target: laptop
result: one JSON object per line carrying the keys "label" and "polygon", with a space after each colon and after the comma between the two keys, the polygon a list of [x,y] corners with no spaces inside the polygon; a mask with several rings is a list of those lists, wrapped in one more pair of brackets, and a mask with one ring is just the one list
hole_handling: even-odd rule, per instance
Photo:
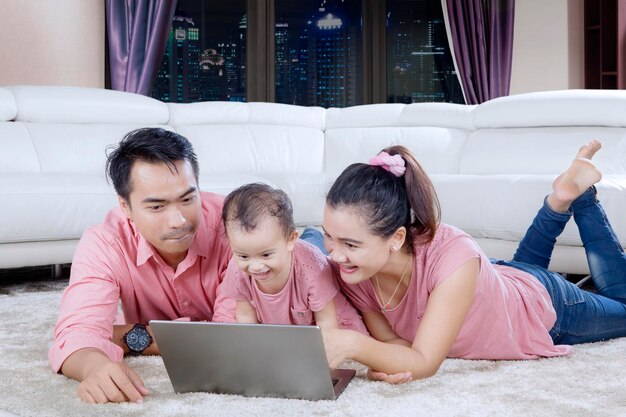
{"label": "laptop", "polygon": [[328,367],[321,331],[318,326],[274,325],[171,321],[152,320],[150,325],[175,393],[200,392],[235,394],[252,397],[277,397],[313,400],[333,400],[337,398],[353,378],[357,371],[350,369],[336,369],[331,371]]}

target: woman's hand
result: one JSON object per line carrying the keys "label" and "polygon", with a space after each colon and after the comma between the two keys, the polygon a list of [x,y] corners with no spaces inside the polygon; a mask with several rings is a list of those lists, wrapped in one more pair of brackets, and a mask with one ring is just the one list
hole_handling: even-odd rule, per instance
{"label": "woman's hand", "polygon": [[368,379],[376,381],[381,381],[386,382],[392,384],[399,384],[411,382],[413,379],[411,372],[404,372],[392,374],[388,374],[368,368],[367,377]]}
{"label": "woman's hand", "polygon": [[350,330],[334,329],[322,329],[322,333],[328,362],[330,368],[333,369],[337,368],[345,359],[351,359],[354,346],[354,332]]}

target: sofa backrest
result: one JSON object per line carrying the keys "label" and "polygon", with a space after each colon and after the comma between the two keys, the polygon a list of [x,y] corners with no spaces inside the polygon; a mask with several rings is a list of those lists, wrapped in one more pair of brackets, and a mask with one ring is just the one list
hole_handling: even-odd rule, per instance
{"label": "sofa backrest", "polygon": [[593,160],[605,175],[626,175],[626,92],[606,90],[565,90],[533,93],[503,97],[486,102],[474,109],[473,114],[476,130],[469,134],[459,166],[459,173],[471,175],[506,174],[535,175],[555,175],[567,168],[580,146],[594,138],[602,139],[603,149]]}
{"label": "sofa backrest", "polygon": [[0,100],[8,94],[14,98],[17,108],[12,123],[7,123],[0,127],[0,137],[5,141],[10,141],[9,146],[3,150],[3,159],[19,161],[19,172],[46,173],[70,173],[103,174],[107,146],[117,143],[129,131],[136,128],[148,126],[165,126],[169,117],[166,105],[156,100],[139,95],[100,89],[68,87],[14,86],[5,88]]}
{"label": "sofa backrest", "polygon": [[366,105],[340,109],[311,108],[279,104],[211,102],[188,104],[166,104],[144,96],[115,91],[73,87],[14,86],[0,88],[0,136],[4,144],[0,156],[0,173],[38,173],[75,172],[102,174],[106,147],[116,142],[131,129],[147,126],[168,126],[189,138],[197,149],[202,173],[307,174],[325,174],[329,183],[351,162],[364,162],[385,146],[402,143],[414,152],[428,173],[481,175],[496,174],[553,175],[565,169],[579,145],[594,137],[602,138],[604,150],[597,156],[596,163],[606,175],[624,175],[626,171],[626,92],[616,91],[573,90],[533,93],[500,98],[475,106],[439,103]]}
{"label": "sofa backrest", "polygon": [[324,109],[317,107],[305,107],[266,103],[203,102],[190,104],[169,104],[169,125],[192,142],[198,156],[201,172],[209,174],[240,173],[271,174],[322,173],[324,165]]}
{"label": "sofa backrest", "polygon": [[328,109],[326,115],[326,166],[327,180],[331,182],[350,164],[356,162],[366,162],[383,148],[391,145],[400,144],[409,148],[416,156],[427,172],[431,174],[458,174],[460,160],[469,132],[474,130],[472,115],[473,106],[442,103],[408,104],[380,104],[359,106],[341,109],[335,108]]}
{"label": "sofa backrest", "polygon": [[40,172],[36,151],[32,143],[29,133],[23,124],[14,123],[13,121],[17,115],[17,104],[13,95],[8,89],[0,88],[0,144],[2,144],[0,154],[0,174],[36,173]]}

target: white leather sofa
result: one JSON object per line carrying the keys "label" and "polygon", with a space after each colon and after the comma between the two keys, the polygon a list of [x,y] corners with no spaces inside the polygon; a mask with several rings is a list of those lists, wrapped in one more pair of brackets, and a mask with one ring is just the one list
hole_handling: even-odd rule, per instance
{"label": "white leather sofa", "polygon": [[[598,187],[600,198],[622,242],[626,241],[626,91],[569,90],[526,94],[496,99],[478,106],[443,104],[380,104],[338,109],[309,108],[282,104],[209,102],[189,104],[167,104],[143,96],[107,90],[69,87],[9,86],[0,88],[0,268],[66,263],[71,261],[73,250],[85,227],[99,222],[118,201],[104,175],[105,147],[117,143],[129,130],[147,126],[159,126],[175,130],[190,139],[198,154],[201,171],[200,185],[202,189],[224,194],[245,182],[262,181],[283,188],[291,196],[298,225],[321,225],[324,195],[335,178],[349,163],[366,160],[388,144],[403,144],[413,150],[433,180],[441,202],[444,221],[457,226],[474,236],[490,257],[510,258],[557,174],[567,167],[580,145],[595,137],[603,140],[603,150],[594,158],[605,177]],[[551,268],[562,272],[585,273],[588,269],[577,231],[572,221],[559,241]]]}

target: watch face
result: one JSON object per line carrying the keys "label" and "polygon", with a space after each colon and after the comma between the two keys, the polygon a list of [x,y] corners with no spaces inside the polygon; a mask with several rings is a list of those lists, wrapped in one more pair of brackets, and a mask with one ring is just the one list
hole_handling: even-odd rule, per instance
{"label": "watch face", "polygon": [[147,348],[151,343],[151,339],[148,331],[144,328],[139,327],[135,327],[128,332],[126,336],[126,343],[131,351],[136,352],[141,352]]}

